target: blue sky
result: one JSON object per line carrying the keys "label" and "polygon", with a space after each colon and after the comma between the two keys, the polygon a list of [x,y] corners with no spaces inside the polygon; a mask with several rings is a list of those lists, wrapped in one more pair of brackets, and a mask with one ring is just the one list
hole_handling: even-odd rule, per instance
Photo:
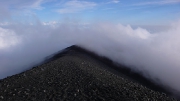
{"label": "blue sky", "polygon": [[47,0],[1,0],[0,3],[0,21],[6,21],[10,19],[16,20],[18,21],[20,20],[25,21],[31,19],[31,17],[34,17],[38,19],[43,22],[57,21],[61,21],[67,18],[71,19],[75,19],[80,21],[82,22],[89,23],[99,21],[108,21],[120,23],[124,24],[137,25],[162,25],[167,24],[172,21],[175,21],[180,18],[180,0],[100,0]]}

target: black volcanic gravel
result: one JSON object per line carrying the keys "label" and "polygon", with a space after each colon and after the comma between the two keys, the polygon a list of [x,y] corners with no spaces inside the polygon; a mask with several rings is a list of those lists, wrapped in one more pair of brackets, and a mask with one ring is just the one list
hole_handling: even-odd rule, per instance
{"label": "black volcanic gravel", "polygon": [[33,68],[29,70],[24,72],[4,79],[0,81],[0,101],[88,101],[86,100],[92,101],[96,100],[97,101],[174,101],[176,100],[166,95],[167,94],[157,92],[145,87],[140,84],[130,80],[124,76],[118,76],[110,71],[108,70],[111,68],[85,54],[83,54],[76,52],[78,53],[67,54],[55,60]]}

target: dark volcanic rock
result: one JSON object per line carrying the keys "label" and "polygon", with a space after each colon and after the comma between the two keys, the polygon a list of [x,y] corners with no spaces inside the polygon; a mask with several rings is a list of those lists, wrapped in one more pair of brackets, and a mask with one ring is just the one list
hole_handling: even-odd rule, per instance
{"label": "dark volcanic rock", "polygon": [[78,101],[87,100],[94,101],[92,100],[101,101],[132,101],[176,101],[172,98],[163,93],[157,92],[145,87],[140,84],[130,80],[123,75],[117,75],[113,73],[111,67],[88,55],[84,54],[80,51],[70,50],[72,51],[65,51],[59,54],[48,60],[48,62],[39,66],[33,68],[20,74],[15,75],[4,79],[0,81],[0,101],[59,101],[64,100],[69,101]]}

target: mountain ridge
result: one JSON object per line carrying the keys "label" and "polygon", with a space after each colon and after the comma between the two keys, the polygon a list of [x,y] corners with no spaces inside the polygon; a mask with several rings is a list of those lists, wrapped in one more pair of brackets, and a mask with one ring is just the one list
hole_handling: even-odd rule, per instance
{"label": "mountain ridge", "polygon": [[28,100],[32,99],[42,101],[42,99],[67,99],[72,100],[74,99],[79,100],[86,99],[95,100],[102,99],[107,100],[109,99],[131,101],[132,99],[137,101],[145,99],[160,100],[168,101],[173,99],[167,96],[161,91],[157,92],[157,89],[154,91],[145,86],[142,86],[141,83],[137,83],[138,80],[134,80],[127,75],[125,75],[127,70],[122,71],[122,69],[120,69],[109,59],[105,57],[99,56],[92,52],[75,45],[74,45],[55,53],[45,58],[45,61],[41,64],[19,74],[14,75],[1,80],[0,81],[0,99],[3,99],[16,101],[28,99]]}
{"label": "mountain ridge", "polygon": [[110,59],[108,57],[102,56],[99,55],[94,52],[88,50],[77,45],[73,45],[69,47],[68,47],[53,54],[45,58],[44,62],[43,63],[49,62],[61,57],[72,52],[73,51],[77,51],[83,53],[83,54],[87,54],[93,58],[94,58],[109,66],[110,67],[116,71],[114,71],[112,72],[116,72],[117,76],[118,75],[118,71],[119,72],[128,77],[132,80],[136,80],[135,81],[140,83],[149,88],[159,92],[163,92],[169,95],[172,94],[169,91],[164,88],[164,86],[160,85],[156,83],[155,83],[142,75],[141,73],[135,71],[130,68],[127,67],[127,66],[120,64],[118,64],[114,62]]}

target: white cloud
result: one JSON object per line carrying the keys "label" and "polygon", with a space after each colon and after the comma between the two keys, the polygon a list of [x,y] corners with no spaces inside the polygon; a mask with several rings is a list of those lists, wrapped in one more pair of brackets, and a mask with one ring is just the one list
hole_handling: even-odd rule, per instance
{"label": "white cloud", "polygon": [[13,7],[13,11],[15,9],[22,9],[26,8],[33,9],[42,9],[42,8],[41,4],[45,2],[48,2],[50,0],[1,0],[0,6],[3,6],[11,10]]}
{"label": "white cloud", "polygon": [[13,19],[14,16],[32,15],[36,14],[34,13],[33,12],[32,10],[41,10],[45,7],[42,6],[43,3],[46,3],[51,1],[53,0],[0,0],[0,21]]}
{"label": "white cloud", "polygon": [[180,0],[160,0],[158,1],[154,1],[144,2],[133,4],[137,6],[150,5],[161,5],[174,4],[180,3]]}
{"label": "white cloud", "polygon": [[72,0],[67,2],[63,5],[63,8],[59,9],[58,12],[61,13],[74,13],[85,10],[89,9],[93,9],[97,4],[95,2],[81,1],[76,0]]}
{"label": "white cloud", "polygon": [[[47,56],[64,48],[74,44],[79,45],[92,51],[100,55],[105,56],[109,58],[118,63],[124,64],[128,66],[133,70],[138,71],[143,74],[150,79],[174,89],[180,92],[180,61],[180,39],[179,41],[180,33],[180,21],[171,26],[168,30],[160,32],[154,33],[149,33],[146,29],[140,28],[133,28],[129,25],[125,26],[120,24],[106,23],[85,24],[71,23],[65,21],[64,23],[51,22],[49,23],[25,24],[16,24],[6,25],[6,27],[1,27],[0,30],[0,78],[6,77],[7,75],[11,75],[22,71],[30,67],[43,60]],[[55,23],[55,27],[51,26]],[[156,81],[157,77],[160,81]]]}
{"label": "white cloud", "polygon": [[104,3],[106,4],[110,4],[115,3],[116,4],[120,2],[119,0],[109,0],[111,1]]}
{"label": "white cloud", "polygon": [[112,0],[113,3],[119,3],[119,0]]}
{"label": "white cloud", "polygon": [[40,9],[44,8],[40,5],[43,3],[43,0],[36,0],[36,1],[32,3],[32,5],[28,6],[31,8],[36,9]]}
{"label": "white cloud", "polygon": [[4,29],[0,27],[0,50],[11,47],[19,43],[19,41],[17,37],[13,31],[8,29]]}

